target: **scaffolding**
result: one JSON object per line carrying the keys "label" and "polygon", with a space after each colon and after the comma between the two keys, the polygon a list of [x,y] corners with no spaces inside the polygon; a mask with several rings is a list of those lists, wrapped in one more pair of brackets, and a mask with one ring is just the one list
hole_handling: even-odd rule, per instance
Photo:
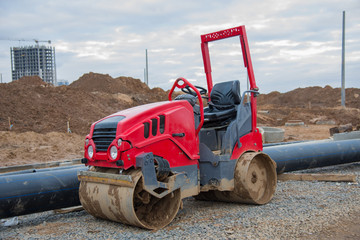
{"label": "scaffolding", "polygon": [[10,47],[11,55],[11,60],[12,80],[14,81],[19,79],[24,76],[38,76],[43,79],[44,82],[50,83],[56,86],[57,84],[56,74],[55,51],[55,47],[40,46],[37,44],[36,46],[14,47]]}

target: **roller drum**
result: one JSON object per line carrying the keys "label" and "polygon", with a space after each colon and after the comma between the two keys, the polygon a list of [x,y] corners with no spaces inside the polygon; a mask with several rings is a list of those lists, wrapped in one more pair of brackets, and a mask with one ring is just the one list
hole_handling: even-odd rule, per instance
{"label": "roller drum", "polygon": [[196,198],[199,200],[222,201],[255,204],[266,204],[272,199],[276,189],[277,178],[276,171],[276,164],[269,156],[263,153],[255,152],[250,152],[242,155],[237,161],[234,173],[234,191],[223,191],[213,190],[200,193]]}
{"label": "roller drum", "polygon": [[132,186],[120,186],[111,184],[86,181],[81,181],[79,191],[80,201],[85,210],[95,217],[101,218],[123,223],[148,229],[159,229],[167,225],[173,220],[177,213],[181,202],[181,194],[180,189],[175,190],[164,197],[159,199],[151,195],[143,189],[142,175],[140,170],[132,170],[125,174],[128,174],[132,177],[134,185]]}

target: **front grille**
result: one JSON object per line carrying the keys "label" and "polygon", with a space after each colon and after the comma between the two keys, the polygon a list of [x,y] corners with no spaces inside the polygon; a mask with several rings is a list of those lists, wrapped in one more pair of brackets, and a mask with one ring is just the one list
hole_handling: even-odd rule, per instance
{"label": "front grille", "polygon": [[116,136],[116,128],[96,128],[98,129],[94,129],[93,135],[92,137],[94,142],[96,146],[96,152],[103,151],[107,151],[107,150],[109,146],[115,138]]}

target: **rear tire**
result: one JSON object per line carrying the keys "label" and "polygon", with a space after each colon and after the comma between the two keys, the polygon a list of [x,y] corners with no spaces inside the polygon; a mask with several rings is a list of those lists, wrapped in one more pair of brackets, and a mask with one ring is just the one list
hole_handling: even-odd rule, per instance
{"label": "rear tire", "polygon": [[196,199],[203,200],[233,202],[256,204],[266,204],[273,198],[276,188],[277,179],[276,168],[276,163],[266,154],[259,152],[250,152],[242,155],[237,161],[234,173],[234,191],[224,191],[212,190],[207,192],[203,192],[196,196]]}

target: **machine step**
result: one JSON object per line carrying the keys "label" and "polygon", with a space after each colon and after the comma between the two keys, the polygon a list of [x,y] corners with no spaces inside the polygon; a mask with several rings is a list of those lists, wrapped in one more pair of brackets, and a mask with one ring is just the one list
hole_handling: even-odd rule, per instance
{"label": "machine step", "polygon": [[113,185],[132,188],[136,185],[135,184],[133,180],[131,175],[127,175],[113,174],[97,172],[89,171],[81,171],[78,173],[78,177],[79,181],[108,184]]}

